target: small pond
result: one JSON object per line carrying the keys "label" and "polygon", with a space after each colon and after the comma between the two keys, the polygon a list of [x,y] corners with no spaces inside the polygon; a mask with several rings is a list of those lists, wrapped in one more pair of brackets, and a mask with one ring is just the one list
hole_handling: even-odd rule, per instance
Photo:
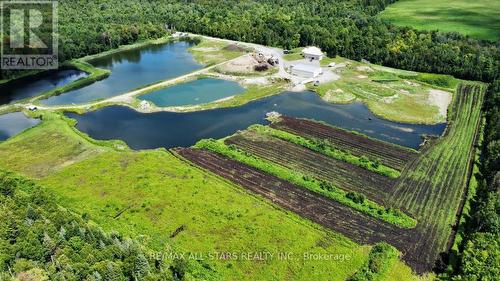
{"label": "small pond", "polygon": [[134,49],[122,51],[88,61],[96,67],[111,70],[110,76],[104,80],[98,81],[85,87],[40,101],[43,105],[63,105],[85,103],[100,99],[112,97],[159,81],[181,76],[203,67],[195,61],[187,49],[193,44],[182,40],[181,42],[169,43],[154,45],[150,45]]}
{"label": "small pond", "polygon": [[76,80],[87,76],[87,73],[77,70],[65,69],[67,70],[50,71],[44,72],[36,75],[18,79],[0,86],[0,105],[10,104],[20,100],[33,97],[47,91],[64,85]]}
{"label": "small pond", "polygon": [[169,148],[180,146],[189,147],[199,140],[206,138],[220,138],[228,136],[253,124],[268,124],[264,117],[267,112],[275,111],[289,116],[314,119],[347,129],[357,131],[378,139],[414,148],[418,148],[422,140],[421,136],[425,134],[432,135],[441,135],[447,124],[427,125],[419,125],[403,124],[377,118],[361,103],[357,103],[345,105],[337,105],[326,102],[313,92],[306,91],[301,93],[286,92],[249,103],[239,107],[185,113],[163,112],[144,114],[122,106],[111,106],[81,115],[70,113],[65,115],[78,121],[77,128],[94,138],[103,140],[116,139],[121,139],[134,149]]}
{"label": "small pond", "polygon": [[0,141],[3,141],[21,132],[26,129],[36,125],[41,121],[38,119],[34,119],[26,117],[23,112],[16,112],[0,115]]}
{"label": "small pond", "polygon": [[189,105],[194,105],[207,103],[225,98],[242,93],[246,90],[236,82],[232,81],[210,78],[203,78],[192,81],[176,85],[150,93],[139,97],[139,99],[149,101],[160,107],[182,106]]}

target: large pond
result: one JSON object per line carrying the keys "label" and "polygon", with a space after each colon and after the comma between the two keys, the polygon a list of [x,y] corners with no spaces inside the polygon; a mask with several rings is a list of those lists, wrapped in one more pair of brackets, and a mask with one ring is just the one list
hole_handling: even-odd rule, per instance
{"label": "large pond", "polygon": [[301,93],[287,92],[249,103],[239,107],[185,113],[163,112],[144,114],[122,106],[114,106],[108,107],[81,115],[67,112],[67,116],[78,120],[77,128],[96,139],[121,139],[134,149],[146,149],[163,147],[168,148],[180,146],[191,146],[199,140],[205,138],[220,138],[228,136],[253,124],[269,124],[265,119],[266,112],[275,111],[289,116],[314,119],[351,130],[355,130],[375,138],[417,149],[422,141],[421,135],[441,135],[447,124],[427,125],[414,125],[397,123],[377,118],[362,103],[355,103],[347,105],[336,105],[326,102],[314,93],[309,91]]}
{"label": "large pond", "polygon": [[63,105],[84,103],[100,99],[107,98],[121,94],[152,83],[171,78],[177,77],[202,68],[202,65],[198,64],[187,50],[192,44],[188,42],[181,41],[181,42],[152,45],[134,49],[121,51],[116,53],[89,61],[95,67],[111,70],[110,76],[104,80],[98,81],[88,86],[40,101],[43,105]]}
{"label": "large pond", "polygon": [[11,113],[0,115],[0,141],[3,141],[17,134],[26,129],[36,125],[41,121],[38,119],[34,119],[26,117],[22,112],[14,112],[16,113]]}
{"label": "large pond", "polygon": [[180,84],[150,93],[139,97],[139,99],[152,102],[156,105],[162,107],[193,105],[206,103],[218,100],[242,93],[246,90],[237,83],[237,82],[219,79],[208,78],[204,78]]}
{"label": "large pond", "polygon": [[68,70],[48,71],[32,76],[15,80],[6,84],[0,85],[0,105],[9,104],[24,99],[33,97],[52,89],[59,87],[76,80],[87,76],[87,73],[81,71],[66,69]]}

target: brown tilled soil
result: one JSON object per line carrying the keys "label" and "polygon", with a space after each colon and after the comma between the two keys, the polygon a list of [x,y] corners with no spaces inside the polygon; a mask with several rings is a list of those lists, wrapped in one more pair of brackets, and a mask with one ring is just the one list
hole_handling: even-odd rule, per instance
{"label": "brown tilled soil", "polygon": [[385,142],[372,139],[338,128],[333,127],[328,125],[312,121],[283,116],[281,121],[271,125],[271,127],[285,131],[308,138],[325,139],[337,147],[342,150],[348,151],[354,155],[359,156],[365,156],[373,160],[379,159],[383,164],[399,170],[403,170],[407,163],[419,155],[417,152]]}
{"label": "brown tilled soil", "polygon": [[264,159],[271,161],[291,169],[300,171],[306,174],[315,176],[319,179],[333,183],[337,187],[346,191],[354,191],[365,195],[372,200],[384,206],[391,205],[388,196],[393,191],[396,181],[390,178],[346,162],[335,159],[318,153],[298,145],[276,138],[267,136],[257,137],[254,132],[246,131],[226,140],[226,144],[233,144],[245,151]]}
{"label": "brown tilled soil", "polygon": [[393,245],[403,253],[403,259],[418,273],[426,272],[432,269],[432,264],[423,263],[419,256],[419,252],[415,251],[421,236],[419,229],[403,229],[364,214],[344,205],[301,187],[295,185],[223,156],[208,151],[189,148],[178,148],[174,150],[177,154],[200,167],[221,176],[246,189],[270,200],[274,203],[328,228],[342,234],[358,243],[369,244],[385,241]]}
{"label": "brown tilled soil", "polygon": [[[315,222],[342,234],[356,242],[372,244],[381,241],[385,241],[393,245],[403,253],[403,258],[414,271],[420,274],[431,271],[439,257],[440,252],[445,251],[453,234],[452,226],[441,223],[451,215],[455,217],[461,208],[459,204],[465,194],[465,182],[472,166],[462,162],[464,158],[456,154],[451,154],[442,146],[422,149],[419,153],[386,143],[366,138],[349,132],[312,121],[283,117],[282,121],[271,126],[302,136],[328,140],[337,146],[359,156],[365,155],[373,159],[381,159],[384,164],[396,168],[402,169],[402,175],[398,180],[383,179],[377,174],[361,170],[293,144],[275,138],[253,135],[248,131],[229,138],[226,142],[237,146],[248,152],[290,168],[302,171],[333,182],[341,188],[361,192],[374,201],[387,202],[386,206],[394,206],[407,209],[410,215],[417,219],[417,226],[413,229],[403,229],[376,219],[315,193],[220,155],[205,151],[185,148],[175,150],[182,157],[251,191],[271,200],[277,204]],[[474,99],[482,98],[479,90],[466,88],[455,102],[456,112],[469,112],[482,101],[463,102],[473,94]],[[464,119],[452,120],[454,126],[465,126],[477,129],[479,119]],[[472,150],[473,142],[466,136],[457,135],[450,143],[470,141]],[[450,163],[450,171],[443,167],[442,161]],[[441,178],[432,177],[436,172]],[[470,151],[467,158],[472,159]],[[430,152],[441,156],[437,157]]]}

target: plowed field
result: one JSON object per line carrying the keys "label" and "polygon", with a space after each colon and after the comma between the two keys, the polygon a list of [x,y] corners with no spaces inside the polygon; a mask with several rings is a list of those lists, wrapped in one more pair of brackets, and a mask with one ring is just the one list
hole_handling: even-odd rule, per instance
{"label": "plowed field", "polygon": [[315,193],[220,155],[208,151],[186,148],[175,150],[179,155],[195,164],[227,179],[313,221],[342,234],[359,243],[372,243],[386,241],[399,249],[403,254],[403,258],[418,274],[432,270],[441,253],[447,251],[452,240],[454,227],[466,193],[475,141],[481,115],[481,108],[485,90],[483,85],[463,82],[457,89],[449,116],[449,124],[445,136],[433,141],[430,147],[418,152],[368,138],[316,122],[285,117],[272,127],[305,137],[328,140],[332,145],[356,155],[377,159],[391,167],[402,169],[402,175],[397,179],[392,179],[336,159],[320,154],[301,146],[273,137],[260,135],[250,131],[240,133],[227,139],[225,143],[234,145],[247,152],[289,168],[298,170],[308,175],[330,181],[340,188],[365,194],[369,199],[404,210],[419,221],[414,229],[403,229],[363,214],[353,209]]}
{"label": "plowed field", "polygon": [[405,148],[385,142],[365,137],[361,135],[350,132],[346,130],[330,126],[325,124],[303,119],[299,119],[283,116],[281,121],[272,124],[271,127],[289,132],[307,138],[323,139],[329,142],[338,149],[347,151],[356,156],[365,156],[373,160],[380,160],[383,164],[396,169],[402,170],[408,162],[418,156],[418,153],[410,149]]}
{"label": "plowed field", "polygon": [[313,177],[331,182],[336,186],[346,191],[354,191],[365,195],[372,200],[382,205],[389,204],[387,195],[391,193],[396,181],[388,177],[381,175],[351,164],[318,153],[298,145],[284,141],[274,137],[258,135],[252,132],[247,131],[234,136],[224,142],[235,145],[243,150],[255,155],[291,169],[300,171]]}

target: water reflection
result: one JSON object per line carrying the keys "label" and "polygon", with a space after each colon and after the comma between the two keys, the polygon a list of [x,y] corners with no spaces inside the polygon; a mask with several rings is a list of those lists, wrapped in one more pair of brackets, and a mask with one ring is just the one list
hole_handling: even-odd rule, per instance
{"label": "water reflection", "polygon": [[264,117],[267,112],[276,111],[289,116],[303,118],[308,118],[324,122],[347,129],[357,131],[378,139],[409,147],[416,148],[422,143],[422,134],[433,135],[441,135],[447,124],[427,125],[418,125],[398,123],[378,118],[371,113],[363,103],[356,103],[344,105],[337,105],[326,102],[312,92],[295,93],[288,92],[266,98],[238,107],[186,113],[164,112],[146,114],[137,112],[127,107],[117,106],[108,107],[81,115],[70,113],[66,115],[78,121],[77,128],[97,139],[121,139],[134,149],[146,149],[162,147],[169,148],[180,146],[191,146],[199,140],[205,138],[221,138],[232,134],[253,124],[268,124]]}

